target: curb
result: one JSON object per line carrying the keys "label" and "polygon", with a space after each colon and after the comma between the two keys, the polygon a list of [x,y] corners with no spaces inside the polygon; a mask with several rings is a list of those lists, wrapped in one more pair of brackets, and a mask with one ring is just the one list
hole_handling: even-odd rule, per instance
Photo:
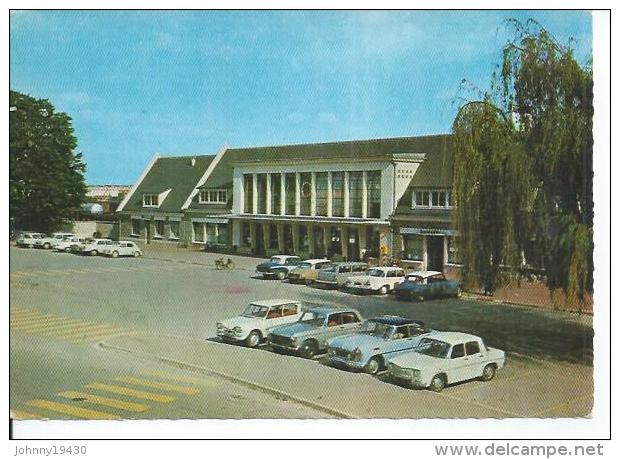
{"label": "curb", "polygon": [[255,390],[259,390],[266,393],[277,396],[284,397],[300,404],[326,413],[339,418],[348,419],[361,419],[354,415],[340,411],[302,397],[296,396],[284,391],[252,382],[245,379],[222,372],[197,365],[173,359],[166,358],[145,352],[136,351],[123,347],[111,345],[104,342],[99,342],[100,347],[154,360],[174,366],[183,369],[198,371],[204,373],[215,375],[250,388]]}
{"label": "curb", "polygon": [[[216,270],[216,268],[210,264],[199,262],[182,260],[164,257],[148,256],[144,255],[142,258],[146,259],[163,261],[177,263],[182,264],[186,264],[204,267],[210,268],[212,270]],[[252,268],[242,268],[237,268],[231,270],[233,271],[252,271]]]}
{"label": "curb", "polygon": [[578,310],[555,308],[532,304],[520,303],[508,300],[502,300],[482,295],[463,292],[462,297],[464,299],[473,300],[488,303],[521,307],[537,309],[538,310],[544,310],[554,312],[562,312],[580,315],[593,316],[593,311],[582,311],[580,314]]}

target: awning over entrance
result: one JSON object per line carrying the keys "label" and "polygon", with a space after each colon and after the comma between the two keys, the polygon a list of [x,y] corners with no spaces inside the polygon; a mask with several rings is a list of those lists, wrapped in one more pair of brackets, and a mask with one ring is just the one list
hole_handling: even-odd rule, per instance
{"label": "awning over entrance", "polygon": [[191,222],[194,223],[202,223],[223,224],[227,224],[229,221],[229,219],[225,217],[221,216],[216,216],[212,217],[203,217],[191,218]]}
{"label": "awning over entrance", "polygon": [[334,224],[341,225],[345,224],[368,225],[389,225],[388,221],[376,219],[354,218],[315,216],[294,216],[272,215],[238,214],[229,216],[232,219],[255,220],[255,221],[274,222],[301,223]]}
{"label": "awning over entrance", "polygon": [[400,234],[407,235],[424,235],[453,236],[458,236],[458,231],[450,229],[426,228],[404,227],[400,227]]}

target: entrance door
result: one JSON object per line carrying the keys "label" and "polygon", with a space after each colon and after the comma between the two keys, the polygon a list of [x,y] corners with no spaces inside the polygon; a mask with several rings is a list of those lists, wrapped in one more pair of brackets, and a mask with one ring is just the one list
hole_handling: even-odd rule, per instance
{"label": "entrance door", "polygon": [[313,236],[314,241],[313,254],[317,257],[319,257],[327,255],[324,240],[324,231],[323,227],[318,226],[314,226],[312,230],[314,237]]}
{"label": "entrance door", "polygon": [[348,240],[347,261],[358,261],[359,259],[360,248],[359,245],[359,230],[356,228],[349,228],[348,235]]}
{"label": "entrance door", "polygon": [[443,236],[427,236],[427,270],[438,271],[443,272],[444,258],[444,240]]}
{"label": "entrance door", "polygon": [[255,247],[255,251],[257,255],[261,255],[265,253],[264,241],[263,230],[263,225],[259,223],[254,225],[256,225],[256,230],[255,232],[256,236]]}

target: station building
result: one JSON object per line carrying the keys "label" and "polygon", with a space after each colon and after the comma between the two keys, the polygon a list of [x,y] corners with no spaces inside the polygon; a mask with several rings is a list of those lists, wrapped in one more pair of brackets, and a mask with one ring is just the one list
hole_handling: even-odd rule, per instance
{"label": "station building", "polygon": [[385,256],[398,258],[418,269],[439,269],[448,264],[458,264],[455,233],[451,228],[451,206],[450,197],[452,169],[448,135],[439,135],[312,144],[243,148],[225,148],[215,155],[168,157],[155,156],[119,207],[121,219],[121,235],[143,239],[149,242],[175,242],[244,254],[267,255],[278,253],[294,253],[304,257],[326,256],[336,260],[355,260]]}

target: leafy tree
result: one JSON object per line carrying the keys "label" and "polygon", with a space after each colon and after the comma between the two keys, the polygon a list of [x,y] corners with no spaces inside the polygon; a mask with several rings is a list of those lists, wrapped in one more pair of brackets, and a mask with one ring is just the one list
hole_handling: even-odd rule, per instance
{"label": "leafy tree", "polygon": [[592,291],[593,259],[592,123],[593,107],[593,83],[591,67],[583,67],[575,60],[571,46],[561,44],[535,21],[529,20],[525,25],[515,20],[506,23],[515,30],[515,38],[505,45],[499,73],[495,74],[493,88],[479,99],[462,104],[453,124],[455,159],[454,193],[456,206],[455,223],[461,234],[461,250],[465,265],[464,279],[468,284],[483,283],[491,291],[505,280],[500,274],[502,266],[512,268],[508,275],[516,273],[523,253],[546,271],[546,282],[552,293],[562,288],[568,302],[583,305],[586,293]]}
{"label": "leafy tree", "polygon": [[47,231],[55,228],[60,222],[75,215],[84,200],[86,191],[83,175],[85,168],[81,153],[74,153],[77,144],[70,118],[67,114],[57,111],[48,100],[35,98],[10,90],[10,159],[10,216],[17,228]]}

